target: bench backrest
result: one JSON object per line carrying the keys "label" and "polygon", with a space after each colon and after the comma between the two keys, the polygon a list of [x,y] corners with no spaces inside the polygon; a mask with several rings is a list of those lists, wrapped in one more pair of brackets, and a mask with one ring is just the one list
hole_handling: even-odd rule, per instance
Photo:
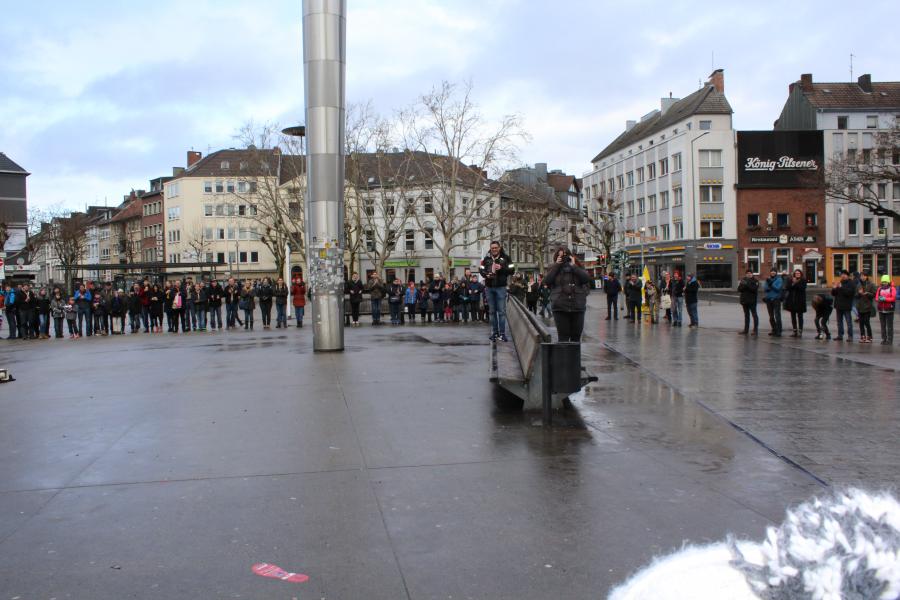
{"label": "bench backrest", "polygon": [[552,341],[550,333],[544,325],[517,299],[509,296],[507,306],[507,321],[523,374],[527,382],[531,379],[535,362],[541,347],[541,343],[548,343]]}

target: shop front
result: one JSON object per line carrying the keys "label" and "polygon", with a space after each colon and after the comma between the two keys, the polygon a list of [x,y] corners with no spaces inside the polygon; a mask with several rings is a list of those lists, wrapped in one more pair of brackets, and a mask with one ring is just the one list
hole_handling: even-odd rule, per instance
{"label": "shop front", "polygon": [[[712,242],[690,245],[648,245],[643,248],[643,260],[653,281],[659,281],[665,272],[672,274],[677,271],[684,276],[690,273],[694,273],[705,289],[727,289],[736,286],[737,262],[735,254],[736,245],[732,240],[720,242]],[[626,270],[637,273],[641,272],[641,249],[628,248],[630,268]]]}
{"label": "shop front", "polygon": [[767,276],[770,270],[774,269],[779,273],[791,272],[798,269],[802,271],[807,281],[811,284],[824,285],[827,280],[825,254],[818,237],[814,235],[794,234],[783,234],[774,236],[750,236],[742,249],[742,261],[745,269],[751,270],[758,275]]}
{"label": "shop front", "polygon": [[863,247],[841,248],[836,247],[826,249],[826,261],[828,265],[827,276],[828,285],[833,285],[835,281],[839,280],[842,271],[846,270],[852,274],[863,272],[868,272],[878,278],[885,274],[889,274],[892,278],[894,285],[900,285],[900,244],[895,242],[886,246],[882,244]]}

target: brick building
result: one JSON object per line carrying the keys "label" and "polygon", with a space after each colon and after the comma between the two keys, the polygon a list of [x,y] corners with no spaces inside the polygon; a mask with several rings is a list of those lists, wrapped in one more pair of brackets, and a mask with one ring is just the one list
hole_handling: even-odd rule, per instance
{"label": "brick building", "polygon": [[826,279],[825,250],[825,195],[822,177],[822,133],[818,131],[737,131],[738,160],[737,187],[738,257],[742,271],[749,269],[766,277],[771,267],[780,272],[801,269],[810,283],[824,284]]}

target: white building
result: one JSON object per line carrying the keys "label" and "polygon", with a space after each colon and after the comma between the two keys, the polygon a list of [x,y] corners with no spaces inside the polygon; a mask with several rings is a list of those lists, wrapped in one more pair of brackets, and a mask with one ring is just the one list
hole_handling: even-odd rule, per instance
{"label": "white building", "polygon": [[[789,85],[789,95],[775,128],[780,130],[803,129],[823,130],[824,157],[826,161],[838,157],[859,161],[864,164],[874,160],[888,160],[893,165],[900,163],[900,154],[895,151],[884,157],[874,157],[878,134],[897,126],[900,118],[900,82],[873,82],[869,74],[861,75],[856,82],[814,82],[812,74],[802,74],[800,80]],[[851,272],[866,271],[879,274],[891,273],[897,282],[900,277],[900,220],[875,216],[865,207],[840,201],[826,194],[826,277],[831,284],[844,268]],[[900,212],[900,183],[885,181],[872,190],[880,202]],[[885,239],[890,253],[885,254]]]}
{"label": "white building", "polygon": [[659,109],[651,111],[638,121],[628,121],[625,131],[602,150],[592,161],[592,169],[583,176],[583,202],[589,216],[595,221],[602,221],[602,198],[613,198],[619,213],[619,229],[625,233],[621,242],[629,257],[629,271],[639,271],[642,257],[654,278],[665,271],[694,272],[705,287],[733,287],[739,277],[737,260],[735,138],[732,122],[732,109],[724,94],[724,72],[716,69],[702,88],[684,98],[663,98]]}

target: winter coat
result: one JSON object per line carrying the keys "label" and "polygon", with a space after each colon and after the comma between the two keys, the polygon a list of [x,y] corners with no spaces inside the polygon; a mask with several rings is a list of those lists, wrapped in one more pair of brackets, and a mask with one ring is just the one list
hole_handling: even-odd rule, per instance
{"label": "winter coat", "polygon": [[418,297],[418,291],[415,287],[411,288],[407,287],[404,294],[404,304],[416,304]]}
{"label": "winter coat", "polygon": [[782,293],[784,282],[781,277],[776,275],[775,277],[769,277],[764,283],[764,301],[767,303],[780,302],[782,298]]}
{"label": "winter coat", "polygon": [[215,280],[207,287],[207,294],[209,305],[212,308],[221,307],[223,296],[223,289]]}
{"label": "winter coat", "polygon": [[579,266],[569,263],[555,263],[550,268],[544,278],[543,283],[551,288],[551,294],[552,308],[554,312],[585,312],[590,278],[587,272]]}
{"label": "winter coat", "polygon": [[46,295],[42,295],[38,294],[35,300],[35,304],[36,310],[39,315],[49,315],[50,311],[50,297]]}
{"label": "winter coat", "polygon": [[195,307],[202,310],[206,310],[209,304],[209,300],[208,289],[205,287],[200,287],[202,288],[198,291],[195,290],[195,297],[194,301]]}
{"label": "winter coat", "polygon": [[[82,307],[88,307],[92,305],[93,296],[90,290],[85,290],[83,293],[81,290],[77,290],[74,295],[74,298],[77,306]],[[7,299],[7,305],[9,302]]]}
{"label": "winter coat", "polygon": [[244,310],[254,311],[256,304],[256,300],[255,291],[251,288],[252,289],[247,289],[241,288],[240,299],[241,308]]}
{"label": "winter coat", "polygon": [[883,285],[877,289],[875,298],[876,302],[877,311],[881,313],[893,313],[895,309],[897,290],[892,284]]}
{"label": "winter coat", "polygon": [[640,279],[633,282],[629,279],[624,283],[624,288],[626,299],[628,302],[642,303],[643,299],[641,293],[643,285]]}
{"label": "winter coat", "polygon": [[877,289],[876,285],[870,280],[864,282],[860,281],[859,287],[856,293],[857,301],[857,309],[860,314],[871,314],[875,312],[874,300]]}
{"label": "winter coat", "polygon": [[537,304],[540,296],[540,284],[535,281],[531,281],[527,286],[525,297],[528,304],[532,305]]}
{"label": "winter coat", "polygon": [[[820,294],[814,297],[812,305],[816,318],[820,318],[827,321],[833,310],[833,299],[830,295]],[[816,302],[814,298],[821,298],[821,302]]]}
{"label": "winter coat", "polygon": [[683,279],[673,279],[671,285],[672,294],[673,298],[683,297],[685,289],[685,284]]}
{"label": "winter coat", "polygon": [[696,304],[698,301],[698,296],[700,288],[699,281],[695,278],[693,278],[685,284],[684,293],[685,305]]}
{"label": "winter coat", "polygon": [[[223,288],[220,298],[224,300],[227,304],[233,304],[239,302],[241,293],[241,288],[236,284],[234,285],[228,285]],[[207,288],[207,296],[209,296],[209,288]]]}
{"label": "winter coat", "polygon": [[[508,277],[513,271],[513,265],[511,259],[502,249],[500,253],[495,259],[489,252],[481,261],[479,271],[484,278],[486,287],[506,287]],[[501,267],[494,273],[492,269],[495,262]]]}
{"label": "winter coat", "polygon": [[790,312],[797,313],[804,313],[806,310],[806,290],[807,284],[805,280],[796,281],[792,279],[787,283],[787,298],[783,307]]}
{"label": "winter coat", "polygon": [[856,287],[853,281],[849,279],[845,281],[840,281],[838,285],[831,290],[831,294],[834,298],[834,306],[835,310],[844,311],[848,311],[852,309],[853,300],[856,294]]}
{"label": "winter coat", "polygon": [[387,292],[387,289],[384,283],[379,280],[376,282],[374,281],[368,285],[367,290],[370,295],[370,299],[375,300],[379,300],[384,298]]}
{"label": "winter coat", "polygon": [[67,304],[67,301],[61,297],[58,299],[54,297],[50,301],[50,313],[52,318],[61,318],[65,316],[65,308]]}
{"label": "winter coat", "polygon": [[618,279],[609,278],[605,283],[603,287],[605,293],[609,296],[617,296],[622,290],[622,286]]}
{"label": "winter coat", "polygon": [[279,306],[285,306],[287,303],[288,289],[285,284],[279,285],[275,285],[273,293],[275,300],[275,304]]}
{"label": "winter coat", "polygon": [[654,285],[648,285],[644,289],[646,304],[652,307],[658,305],[660,296],[659,292],[659,288]]}
{"label": "winter coat", "polygon": [[468,287],[468,291],[470,302],[474,302],[477,303],[482,297],[482,293],[485,287],[480,282],[476,281],[474,282],[469,282]]}
{"label": "winter coat", "polygon": [[274,290],[270,284],[263,283],[258,287],[257,292],[257,297],[260,304],[269,304],[272,302]]}
{"label": "winter coat", "polygon": [[117,317],[125,315],[126,309],[126,297],[116,295],[111,298],[110,303],[110,314]]}
{"label": "winter coat", "polygon": [[162,291],[155,291],[151,290],[149,293],[151,314],[157,317],[162,317],[165,301],[164,295]]}
{"label": "winter coat", "polygon": [[350,303],[357,304],[361,303],[364,290],[364,286],[360,280],[355,281],[351,280],[346,282],[345,287],[345,293],[349,295]]}
{"label": "winter coat", "polygon": [[128,309],[131,314],[141,314],[143,305],[142,298],[142,293],[136,293],[132,290],[128,295]]}
{"label": "winter coat", "polygon": [[295,307],[305,307],[306,303],[306,286],[304,282],[293,283],[291,290],[292,298],[292,305]]}
{"label": "winter coat", "polygon": [[418,299],[417,302],[419,310],[426,313],[429,309],[429,296],[427,288],[423,287],[419,289]]}
{"label": "winter coat", "polygon": [[401,284],[391,284],[389,290],[389,303],[398,303],[402,302],[405,292],[406,287]]}
{"label": "winter coat", "polygon": [[740,281],[737,290],[739,292],[741,305],[756,305],[758,300],[759,281],[753,277],[745,278]]}

